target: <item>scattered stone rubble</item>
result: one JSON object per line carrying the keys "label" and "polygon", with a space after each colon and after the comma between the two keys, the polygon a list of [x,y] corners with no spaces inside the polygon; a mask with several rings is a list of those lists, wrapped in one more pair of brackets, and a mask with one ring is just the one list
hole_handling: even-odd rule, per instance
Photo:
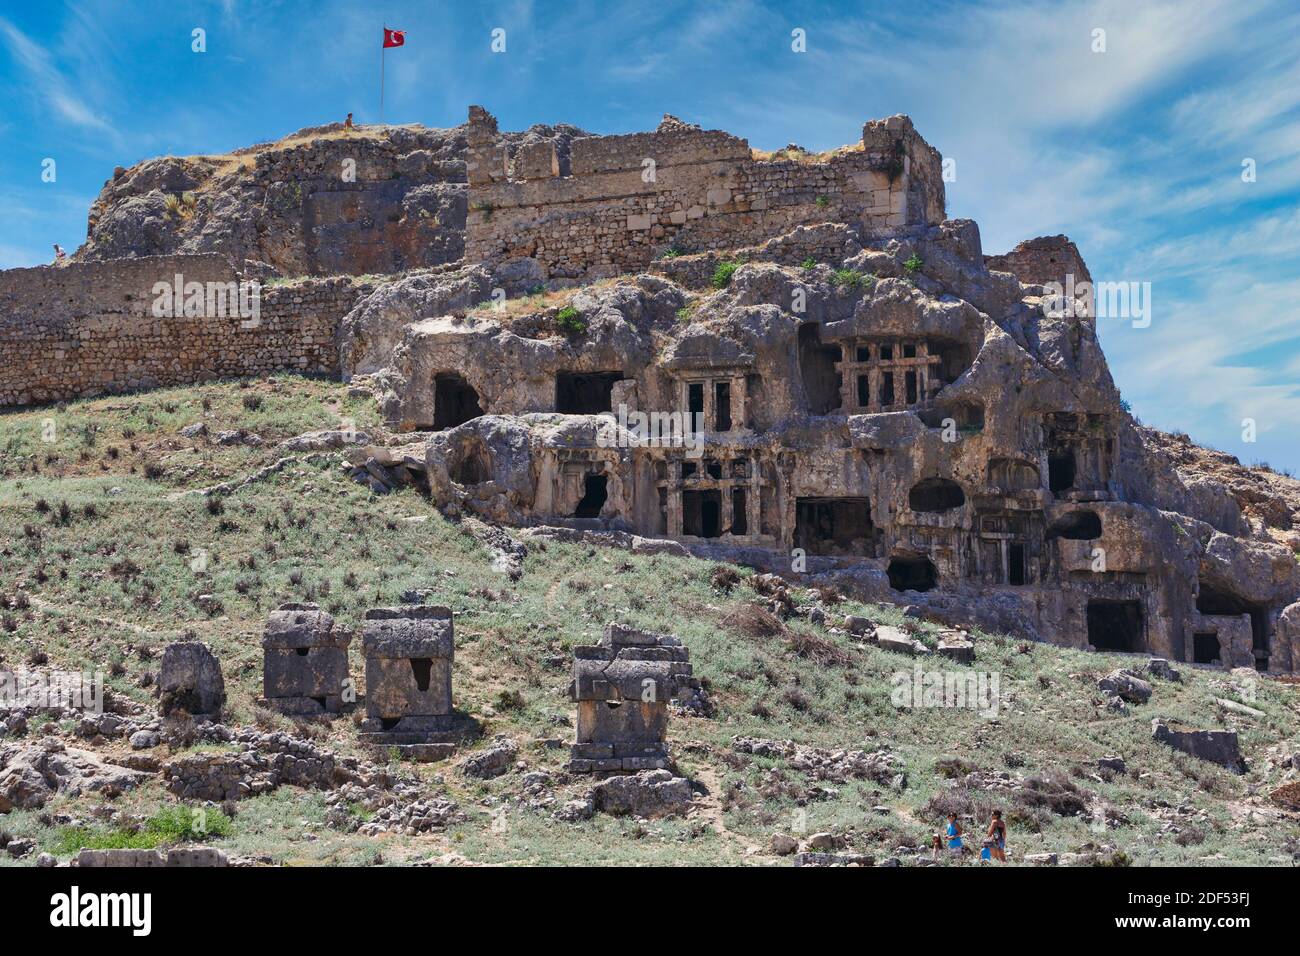
{"label": "scattered stone rubble", "polygon": [[776,740],[738,736],[732,739],[733,752],[760,757],[781,758],[789,769],[798,771],[818,780],[843,783],[851,779],[869,779],[899,792],[906,787],[906,777],[901,760],[887,750],[868,752],[857,750],[831,750],[801,745],[789,740]]}

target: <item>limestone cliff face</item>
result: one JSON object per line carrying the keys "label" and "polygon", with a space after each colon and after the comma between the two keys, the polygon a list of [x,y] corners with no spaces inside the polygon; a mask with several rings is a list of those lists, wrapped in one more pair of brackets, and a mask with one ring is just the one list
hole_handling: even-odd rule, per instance
{"label": "limestone cliff face", "polygon": [[[391,273],[457,262],[464,255],[468,203],[466,126],[443,130],[412,126],[344,128],[334,124],[302,130],[273,143],[249,147],[224,156],[164,157],[116,171],[90,210],[87,240],[73,259],[91,261],[176,254],[221,252],[239,268],[246,262],[264,264],[270,273],[283,276]],[[506,138],[508,148],[542,140],[554,140],[563,152],[576,127],[538,127]]]}

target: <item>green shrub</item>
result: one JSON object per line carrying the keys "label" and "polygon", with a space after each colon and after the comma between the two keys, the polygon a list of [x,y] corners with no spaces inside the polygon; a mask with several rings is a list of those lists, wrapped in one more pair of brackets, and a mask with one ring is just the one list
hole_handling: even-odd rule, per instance
{"label": "green shrub", "polygon": [[911,256],[905,261],[904,266],[909,275],[916,272],[922,267],[923,262],[917,253],[913,252]]}
{"label": "green shrub", "polygon": [[833,271],[832,280],[837,289],[846,290],[852,290],[869,286],[872,277],[854,269],[841,269]]}
{"label": "green shrub", "polygon": [[574,307],[570,305],[561,308],[556,315],[556,327],[567,335],[579,335],[586,331],[588,325],[582,320],[581,313]]}
{"label": "green shrub", "polygon": [[728,287],[733,275],[740,265],[740,263],[735,261],[725,261],[718,264],[712,278],[712,284],[715,289],[722,289]]}
{"label": "green shrub", "polygon": [[825,209],[829,206],[830,202],[829,198],[825,196],[818,196],[815,200],[816,206],[821,209]]}
{"label": "green shrub", "polygon": [[801,263],[801,267],[805,270],[812,270],[817,265],[816,261],[813,257],[809,256]]}

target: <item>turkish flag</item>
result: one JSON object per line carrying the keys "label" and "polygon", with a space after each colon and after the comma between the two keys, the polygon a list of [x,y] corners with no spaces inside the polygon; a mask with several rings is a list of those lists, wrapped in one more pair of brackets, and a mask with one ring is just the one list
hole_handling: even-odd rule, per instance
{"label": "turkish flag", "polygon": [[403,46],[405,41],[405,31],[399,30],[391,30],[385,27],[383,31],[383,47],[386,48]]}

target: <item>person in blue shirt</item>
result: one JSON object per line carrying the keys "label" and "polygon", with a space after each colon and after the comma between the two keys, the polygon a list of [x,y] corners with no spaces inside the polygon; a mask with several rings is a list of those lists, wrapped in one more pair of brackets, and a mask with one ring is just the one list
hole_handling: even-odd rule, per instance
{"label": "person in blue shirt", "polygon": [[948,814],[948,821],[946,830],[947,846],[951,854],[955,856],[959,856],[963,850],[962,833],[962,829],[960,825],[957,821],[957,815],[953,813]]}

